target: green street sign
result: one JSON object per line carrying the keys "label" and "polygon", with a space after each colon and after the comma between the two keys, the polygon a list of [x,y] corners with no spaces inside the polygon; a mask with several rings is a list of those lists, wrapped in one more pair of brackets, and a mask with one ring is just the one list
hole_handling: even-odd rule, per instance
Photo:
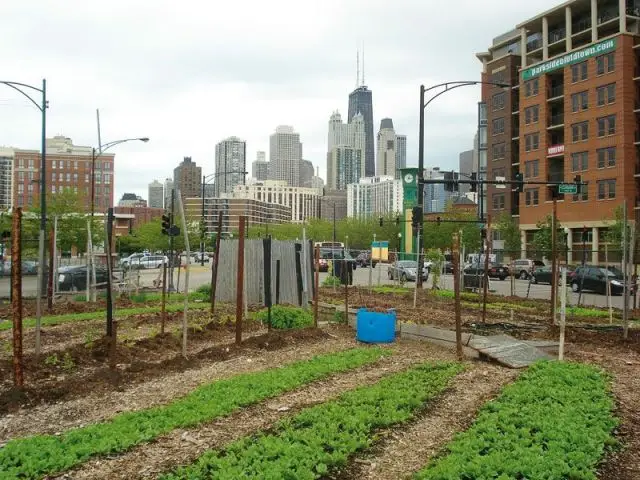
{"label": "green street sign", "polygon": [[576,195],[578,189],[576,184],[560,184],[559,186],[558,193],[563,194],[571,194]]}

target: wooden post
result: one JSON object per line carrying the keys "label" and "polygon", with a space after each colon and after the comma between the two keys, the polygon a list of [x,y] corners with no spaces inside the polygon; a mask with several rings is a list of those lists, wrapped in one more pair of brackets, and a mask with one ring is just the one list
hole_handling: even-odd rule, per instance
{"label": "wooden post", "polygon": [[111,251],[114,216],[114,211],[112,207],[109,207],[106,222],[106,256],[107,264],[106,309],[106,324],[107,336],[111,336],[111,341],[114,345],[114,351],[115,353],[116,335],[115,330],[113,327],[114,322],[112,294],[112,264]]}
{"label": "wooden post", "polygon": [[216,288],[217,282],[217,277],[219,262],[219,254],[221,242],[222,227],[223,221],[223,212],[219,210],[217,229],[216,243],[212,268],[211,287],[211,295],[210,299],[211,305],[211,313],[213,316],[215,309]]}
{"label": "wooden post", "polygon": [[629,325],[628,318],[628,308],[629,304],[628,299],[629,294],[628,285],[628,240],[627,236],[628,232],[628,220],[627,203],[625,199],[623,203],[623,230],[622,237],[623,259],[623,313],[623,338],[627,340],[628,336]]}
{"label": "wooden post", "polygon": [[236,305],[236,339],[235,337],[236,344],[240,344],[242,340],[242,327],[243,305],[244,267],[244,253],[245,231],[245,216],[239,216],[239,223],[238,254],[237,270]]}
{"label": "wooden post", "polygon": [[567,268],[565,267],[562,271],[562,296],[561,301],[560,324],[559,353],[559,360],[563,360],[564,356],[565,336],[566,310],[566,291],[567,287],[566,283],[567,279]]}
{"label": "wooden post", "polygon": [[557,252],[557,195],[554,194],[552,210],[552,236],[551,240],[552,246],[552,261],[551,284],[551,323],[556,324],[556,308],[558,280],[557,259],[556,260]]}
{"label": "wooden post", "polygon": [[167,263],[163,261],[162,291],[161,316],[161,330],[159,334],[164,335],[165,331],[166,317],[166,302],[167,284],[166,286],[167,278]]}
{"label": "wooden post", "polygon": [[486,316],[487,300],[489,277],[488,275],[489,263],[491,228],[491,216],[489,213],[487,216],[487,227],[485,241],[485,251],[484,274],[483,297],[482,323],[486,323]]}
{"label": "wooden post", "polygon": [[460,252],[459,237],[457,233],[453,233],[453,238],[452,253],[453,269],[454,295],[455,325],[456,323],[456,347],[457,357],[459,361],[463,361],[461,314],[460,278],[459,272],[460,270]]}
{"label": "wooden post", "polygon": [[271,331],[272,317],[272,293],[271,289],[272,283],[271,269],[272,271],[271,242],[271,237],[269,236],[263,239],[263,252],[264,264],[263,268],[264,272],[264,291],[265,305],[267,308],[267,323],[268,331]]}
{"label": "wooden post", "polygon": [[280,300],[280,261],[279,258],[276,262],[275,283],[276,283],[275,288],[275,304],[279,306]]}
{"label": "wooden post", "polygon": [[318,320],[319,298],[319,264],[320,250],[318,245],[315,249],[315,277],[314,302],[314,327],[317,328],[318,326]]}
{"label": "wooden post", "polygon": [[[609,315],[610,324],[614,323],[613,322],[613,316],[611,296],[611,289],[610,278],[608,274],[606,278],[606,283],[607,291],[606,289],[607,300],[607,304]],[[608,246],[609,245],[605,244],[605,265],[608,269],[609,266],[608,257]]]}
{"label": "wooden post", "polygon": [[16,388],[22,389],[24,385],[23,364],[23,347],[22,318],[23,314],[22,307],[22,270],[21,247],[21,230],[22,208],[18,207],[13,210],[12,224],[11,247],[12,262],[11,275],[11,281],[13,294],[12,299],[13,341],[13,358],[14,384]]}
{"label": "wooden post", "polygon": [[187,345],[188,323],[188,307],[189,283],[190,271],[189,267],[191,259],[189,239],[185,213],[182,196],[178,190],[177,193],[179,211],[184,238],[184,242],[186,254],[186,261],[184,287],[184,311],[183,318],[182,353],[183,357],[187,359]]}

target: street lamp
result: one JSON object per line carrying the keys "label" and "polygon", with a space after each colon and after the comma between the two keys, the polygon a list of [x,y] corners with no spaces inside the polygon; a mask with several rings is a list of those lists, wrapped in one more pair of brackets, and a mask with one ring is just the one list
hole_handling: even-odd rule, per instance
{"label": "street lamp", "polygon": [[397,236],[398,240],[397,255],[397,260],[400,260],[401,245],[402,239],[402,233],[400,232],[398,232]]}
{"label": "street lamp", "polygon": [[[45,240],[46,222],[46,110],[48,107],[48,103],[46,95],[46,79],[43,79],[41,88],[22,83],[10,81],[0,81],[0,84],[4,84],[20,93],[39,109],[41,113],[41,154],[40,177],[40,209],[39,256],[37,287],[36,312],[36,355],[40,354],[40,321],[42,312],[41,301],[42,294],[46,289],[45,285],[46,281],[44,270],[46,262]],[[41,93],[41,103],[39,103],[30,96],[24,89],[28,89]]]}
{"label": "street lamp", "polygon": [[[418,223],[418,239],[417,243],[418,259],[418,264],[416,282],[422,283],[422,270],[423,266],[422,253],[422,246],[424,239],[422,234],[423,224],[424,198],[424,136],[425,122],[424,113],[425,109],[430,103],[441,95],[447,92],[460,87],[478,85],[492,85],[504,88],[510,87],[510,84],[496,82],[484,81],[453,81],[439,84],[426,88],[424,85],[420,85],[419,129],[419,147],[418,170],[417,180],[418,184],[418,206],[420,210],[420,217]],[[442,90],[432,96],[425,102],[425,93],[442,87]]]}
{"label": "street lamp", "polygon": [[91,176],[92,174],[91,183],[91,217],[94,218],[95,202],[95,163],[98,158],[103,155],[105,151],[114,146],[124,143],[132,141],[140,141],[146,143],[149,141],[149,137],[142,137],[140,138],[133,138],[125,139],[114,141],[99,145],[97,149],[92,147],[92,161]]}

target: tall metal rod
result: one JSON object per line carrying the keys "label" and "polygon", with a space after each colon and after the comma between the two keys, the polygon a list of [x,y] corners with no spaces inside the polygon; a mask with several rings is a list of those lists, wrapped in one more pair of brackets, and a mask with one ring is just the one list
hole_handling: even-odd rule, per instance
{"label": "tall metal rod", "polygon": [[201,215],[201,240],[200,244],[201,248],[200,251],[201,255],[200,262],[201,266],[204,266],[204,254],[205,250],[204,243],[204,233],[205,211],[205,184],[206,178],[203,174],[202,181],[202,193],[201,191],[202,196]]}
{"label": "tall metal rod", "polygon": [[219,261],[219,254],[220,250],[222,229],[223,219],[223,213],[221,209],[218,213],[218,217],[217,232],[214,256],[212,268],[211,287],[211,295],[210,299],[211,305],[211,314],[213,315],[215,311],[216,288],[217,282],[218,271]]}
{"label": "tall metal rod", "polygon": [[12,222],[11,249],[12,260],[11,277],[11,282],[13,295],[11,301],[12,306],[13,354],[14,385],[20,390],[24,384],[23,367],[23,343],[22,322],[23,318],[22,303],[22,273],[21,244],[21,231],[22,211],[22,207],[17,207],[14,211]]}
{"label": "tall metal rod", "polygon": [[628,320],[629,295],[628,282],[628,247],[629,247],[627,238],[628,230],[628,220],[627,203],[625,199],[623,206],[623,230],[622,234],[623,264],[623,336],[624,340],[628,338],[629,323]]}
{"label": "tall metal rod", "polygon": [[46,79],[42,79],[42,103],[41,107],[42,117],[41,160],[39,185],[40,183],[40,220],[39,243],[39,258],[37,286],[36,313],[35,344],[35,354],[37,360],[41,350],[41,328],[42,306],[42,298],[46,285],[45,271],[46,265],[45,233],[46,229],[46,160],[46,111],[47,107],[46,90]]}
{"label": "tall metal rod", "polygon": [[552,259],[551,286],[551,320],[552,324],[556,324],[556,318],[558,277],[557,246],[557,196],[554,191],[552,211],[552,226],[551,239],[552,253],[551,251]]}

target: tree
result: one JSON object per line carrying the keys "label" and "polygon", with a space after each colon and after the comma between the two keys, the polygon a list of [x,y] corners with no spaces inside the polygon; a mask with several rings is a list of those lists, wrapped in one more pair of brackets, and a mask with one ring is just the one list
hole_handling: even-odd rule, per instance
{"label": "tree", "polygon": [[425,249],[439,249],[443,251],[450,250],[453,236],[453,233],[462,232],[461,243],[465,248],[467,252],[476,251],[480,248],[480,232],[479,223],[476,223],[477,218],[474,212],[467,211],[454,208],[452,204],[449,204],[440,216],[442,223],[426,222],[423,229],[424,235],[424,245]]}
{"label": "tree", "polygon": [[[620,259],[622,258],[624,222],[624,215],[622,206],[619,206],[615,209],[613,222],[607,226],[607,230],[605,234],[604,240],[612,245],[609,251],[610,255],[610,260],[617,258]],[[627,249],[631,248],[631,231],[633,227],[630,222],[627,222]]]}
{"label": "tree", "polygon": [[514,221],[513,217],[507,213],[503,213],[498,219],[495,225],[495,229],[500,232],[501,237],[504,242],[504,249],[513,259],[515,255],[519,256],[521,247],[521,234],[519,228],[518,223]]}
{"label": "tree", "polygon": [[[548,214],[545,218],[537,223],[538,230],[534,234],[532,242],[532,246],[534,250],[532,257],[536,259],[551,258],[553,249],[552,240],[552,216]],[[560,223],[556,221],[556,250],[559,254],[565,251],[566,247],[566,243],[564,233]]]}

